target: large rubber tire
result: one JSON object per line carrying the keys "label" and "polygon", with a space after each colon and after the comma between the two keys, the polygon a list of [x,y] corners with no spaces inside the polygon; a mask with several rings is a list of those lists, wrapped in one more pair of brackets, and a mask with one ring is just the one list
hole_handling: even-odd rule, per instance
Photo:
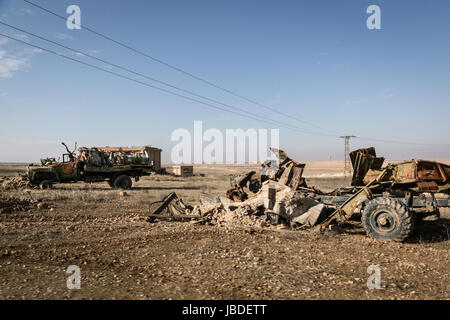
{"label": "large rubber tire", "polygon": [[414,227],[414,219],[406,206],[396,200],[385,197],[381,197],[371,200],[363,210],[361,219],[363,227],[368,235],[377,239],[388,240],[403,241],[411,235]]}
{"label": "large rubber tire", "polygon": [[51,189],[53,188],[53,184],[52,181],[48,180],[44,180],[39,183],[39,185],[40,189],[44,190]]}
{"label": "large rubber tire", "polygon": [[130,176],[124,174],[117,176],[114,180],[114,187],[120,189],[131,189],[132,183]]}

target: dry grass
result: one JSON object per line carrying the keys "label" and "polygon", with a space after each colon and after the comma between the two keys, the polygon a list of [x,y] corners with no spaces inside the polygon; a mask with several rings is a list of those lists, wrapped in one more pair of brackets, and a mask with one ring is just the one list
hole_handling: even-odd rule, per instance
{"label": "dry grass", "polygon": [[23,174],[25,173],[26,167],[28,165],[22,164],[4,164],[0,163],[0,177],[4,176],[11,177]]}

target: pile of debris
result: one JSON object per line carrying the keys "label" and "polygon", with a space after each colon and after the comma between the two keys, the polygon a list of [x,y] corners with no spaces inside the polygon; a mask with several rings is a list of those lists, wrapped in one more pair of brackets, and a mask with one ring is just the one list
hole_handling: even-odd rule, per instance
{"label": "pile of debris", "polygon": [[232,229],[243,228],[262,228],[283,222],[299,228],[315,226],[327,217],[326,207],[318,201],[304,193],[272,180],[268,180],[262,184],[260,190],[245,201],[234,201],[225,197],[205,198],[200,199],[201,205],[193,207],[186,204],[173,192],[160,201],[153,203],[149,220],[153,222],[159,219],[180,220],[192,220],[197,223],[207,223]]}
{"label": "pile of debris", "polygon": [[6,177],[0,178],[0,190],[9,190],[22,189],[33,188],[33,187],[29,181],[25,178],[21,176],[17,176],[19,177]]}
{"label": "pile of debris", "polygon": [[289,158],[284,151],[272,148],[272,152],[278,156],[278,161],[266,161],[262,166],[260,173],[252,171],[243,175],[235,176],[230,179],[231,187],[226,193],[226,197],[218,197],[214,199],[204,198],[200,200],[201,205],[196,207],[186,206],[183,202],[175,193],[171,193],[162,200],[152,204],[151,213],[149,217],[151,221],[162,219],[192,220],[198,223],[207,223],[230,228],[260,228],[284,222],[292,226],[301,228],[312,227],[326,219],[329,211],[327,207],[314,198],[320,191],[314,188],[308,188],[302,175],[305,165]]}
{"label": "pile of debris", "polygon": [[306,182],[302,175],[304,170],[305,164],[296,161],[288,157],[286,153],[282,150],[271,148],[269,149],[278,157],[278,161],[270,160],[263,163],[259,173],[252,171],[243,175],[234,176],[230,180],[231,188],[226,193],[227,198],[236,201],[246,201],[249,197],[249,192],[257,193],[260,189],[265,181],[275,181],[287,186],[293,190],[304,188],[307,188]]}
{"label": "pile of debris", "polygon": [[231,228],[252,227],[263,227],[273,224],[284,223],[296,228],[309,228],[319,225],[321,230],[332,228],[331,224],[336,223],[340,226],[356,218],[368,235],[379,239],[403,241],[411,236],[416,224],[429,217],[436,220],[440,217],[439,208],[450,207],[450,165],[431,161],[415,159],[398,163],[391,163],[382,168],[384,158],[376,156],[374,147],[354,151],[350,153],[353,169],[352,186],[342,187],[328,193],[322,192],[316,188],[307,186],[302,176],[305,165],[289,158],[286,153],[281,150],[270,148],[278,157],[278,162],[270,161],[264,163],[260,173],[253,171],[246,174],[234,177],[230,180],[232,188],[226,192],[226,196],[201,201],[201,206],[187,206],[174,192],[157,203],[157,209],[152,211],[149,217],[153,221],[159,219],[170,219],[193,220],[198,223],[203,222]]}

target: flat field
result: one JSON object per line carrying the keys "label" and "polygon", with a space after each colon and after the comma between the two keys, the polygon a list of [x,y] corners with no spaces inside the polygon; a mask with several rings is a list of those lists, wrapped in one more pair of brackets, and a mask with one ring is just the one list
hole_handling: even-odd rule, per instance
{"label": "flat field", "polygon": [[[441,221],[427,226],[427,230],[419,230],[411,240],[405,243],[375,240],[366,236],[363,229],[356,226],[341,233],[326,232],[322,234],[277,227],[266,229],[235,230],[209,225],[199,225],[186,222],[146,222],[150,202],[159,200],[170,192],[176,192],[187,204],[198,205],[201,194],[223,196],[228,188],[230,175],[258,168],[254,166],[205,166],[194,167],[195,176],[182,178],[166,175],[156,175],[142,178],[125,197],[105,183],[93,184],[57,184],[53,190],[32,190],[33,196],[48,205],[45,209],[29,208],[0,214],[0,299],[450,299],[450,241],[447,236],[450,223],[450,210],[441,210]],[[305,174],[308,183],[327,191],[350,183],[341,173],[342,162],[334,161],[307,162]],[[78,265],[81,270],[81,290],[69,290],[66,285],[67,277],[66,270],[69,265]],[[368,289],[367,282],[370,275],[367,270],[373,264],[381,269],[381,289]],[[0,176],[14,176],[24,165],[0,164]],[[4,190],[0,196],[1,200],[28,198],[23,190]]]}

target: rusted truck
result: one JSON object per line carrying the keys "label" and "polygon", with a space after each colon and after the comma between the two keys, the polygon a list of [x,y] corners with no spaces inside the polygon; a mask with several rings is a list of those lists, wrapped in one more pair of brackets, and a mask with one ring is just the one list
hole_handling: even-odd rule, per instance
{"label": "rusted truck", "polygon": [[381,239],[403,241],[411,235],[416,225],[421,222],[424,218],[432,216],[436,219],[440,217],[439,207],[450,207],[449,197],[450,193],[450,166],[439,162],[426,160],[414,159],[397,163],[390,163],[383,167],[384,158],[376,157],[375,149],[373,147],[353,151],[350,155],[353,167],[352,187],[336,189],[332,194],[314,194],[324,204],[335,206],[335,210],[322,225],[326,226],[334,220],[341,223],[360,215],[362,225],[369,236]]}
{"label": "rusted truck", "polygon": [[87,183],[100,182],[106,181],[112,188],[129,189],[132,187],[132,179],[138,182],[140,177],[149,175],[155,171],[155,167],[154,162],[150,160],[146,147],[138,148],[91,148],[78,148],[78,155],[75,154],[76,147],[72,152],[63,142],[67,152],[62,155],[62,161],[57,161],[53,158],[41,159],[41,165],[28,165],[26,173],[26,178],[34,185],[38,185],[42,189],[52,188],[53,183],[71,183],[82,181]]}

